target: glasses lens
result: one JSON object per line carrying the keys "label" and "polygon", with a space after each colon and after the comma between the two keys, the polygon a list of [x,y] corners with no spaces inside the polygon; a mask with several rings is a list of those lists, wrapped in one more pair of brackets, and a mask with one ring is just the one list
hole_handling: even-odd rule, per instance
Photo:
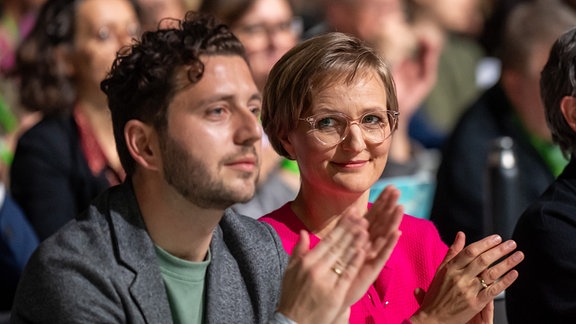
{"label": "glasses lens", "polygon": [[384,126],[376,128],[367,128],[363,126],[364,136],[365,140],[370,142],[373,143],[378,143],[383,142],[386,138],[386,132],[384,127],[388,128],[386,127],[388,126]]}
{"label": "glasses lens", "polygon": [[384,141],[389,130],[388,114],[385,112],[376,112],[374,113],[370,113],[363,116],[360,121],[360,124],[363,130],[365,140],[374,143],[379,143]]}
{"label": "glasses lens", "polygon": [[328,145],[333,145],[337,144],[344,138],[348,122],[344,117],[339,115],[333,114],[327,114],[323,115],[320,115],[315,118],[313,128],[315,137],[321,142]]}

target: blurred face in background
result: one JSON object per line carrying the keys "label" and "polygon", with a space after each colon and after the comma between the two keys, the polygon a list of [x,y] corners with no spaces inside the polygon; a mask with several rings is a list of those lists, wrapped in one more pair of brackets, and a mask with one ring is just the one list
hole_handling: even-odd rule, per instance
{"label": "blurred face in background", "polygon": [[391,21],[404,20],[404,14],[401,0],[331,0],[327,9],[327,19],[334,30],[354,35],[362,40],[369,41],[377,37],[382,32],[382,28]]}
{"label": "blurred face in background", "polygon": [[522,70],[507,70],[503,72],[503,77],[507,87],[507,94],[524,126],[532,134],[539,136],[541,139],[552,140],[550,132],[545,121],[545,112],[543,104],[540,98],[540,73],[546,63],[553,41],[552,39],[547,42],[542,41],[533,45],[526,67]]}
{"label": "blurred face in background", "polygon": [[144,31],[156,30],[160,21],[165,18],[183,19],[186,11],[184,2],[181,0],[139,0],[137,1],[142,11],[142,27]]}
{"label": "blurred face in background", "polygon": [[427,6],[431,12],[445,29],[455,32],[474,35],[474,34],[478,34],[483,26],[484,18],[481,0],[416,0],[416,2],[420,1],[422,5]]}
{"label": "blurred face in background", "polygon": [[110,68],[118,50],[122,47],[129,44],[139,33],[140,25],[133,7],[128,0],[85,0],[78,4],[73,47],[71,51],[71,61],[72,71],[77,83],[79,97],[93,96],[104,97],[100,90],[99,84],[105,77]]}
{"label": "blurred face in background", "polygon": [[3,1],[6,3],[11,2],[20,2],[26,10],[37,10],[48,0],[13,0],[5,1],[7,0]]}
{"label": "blurred face in background", "polygon": [[236,34],[245,47],[255,81],[259,89],[263,88],[266,78],[272,67],[280,58],[284,54],[298,42],[301,27],[295,19],[291,8],[286,0],[256,0],[244,16],[239,19],[232,27],[232,31]]}

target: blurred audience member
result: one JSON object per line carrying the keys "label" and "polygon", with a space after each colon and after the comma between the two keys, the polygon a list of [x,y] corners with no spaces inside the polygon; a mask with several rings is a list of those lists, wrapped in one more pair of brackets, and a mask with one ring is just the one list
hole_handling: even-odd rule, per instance
{"label": "blurred audience member", "polygon": [[245,46],[255,80],[258,87],[262,90],[269,72],[278,59],[298,42],[301,29],[301,22],[293,13],[293,9],[289,0],[239,0],[232,2],[225,0],[205,0],[200,7],[200,11],[210,13],[214,15],[230,27]]}
{"label": "blurred audience member", "polygon": [[364,41],[374,40],[380,37],[384,25],[390,20],[396,21],[400,19],[404,19],[403,5],[402,0],[326,0],[322,3],[325,17],[324,21],[306,31],[304,37],[307,38],[327,32],[336,31],[352,35]]}
{"label": "blurred audience member", "polygon": [[431,214],[431,218],[436,224],[445,242],[449,242],[458,231],[464,231],[471,240],[478,240],[483,234],[485,171],[490,144],[496,137],[507,136],[513,138],[519,173],[519,201],[515,202],[521,210],[538,197],[566,165],[566,161],[557,146],[553,145],[550,133],[546,126],[544,112],[539,95],[539,74],[546,61],[551,44],[564,31],[576,23],[576,16],[572,10],[564,5],[555,1],[543,1],[519,5],[511,14],[506,26],[501,51],[502,73],[499,83],[484,93],[463,115],[447,142],[442,155],[442,161],[438,172],[436,193]]}
{"label": "blurred audience member", "polygon": [[141,22],[143,31],[149,31],[156,30],[161,20],[165,18],[182,19],[186,12],[187,6],[184,0],[136,0],[141,10]]}
{"label": "blurred audience member", "polygon": [[20,79],[20,99],[24,107],[43,113],[43,119],[19,138],[11,170],[11,190],[15,199],[21,206],[40,239],[45,239],[87,207],[91,199],[111,185],[122,181],[124,174],[115,147],[111,122],[105,95],[99,90],[99,84],[104,78],[119,48],[130,43],[139,33],[139,23],[133,3],[127,0],[55,0],[47,2],[40,12],[36,25],[20,47],[17,54],[17,72]]}
{"label": "blurred audience member", "polygon": [[540,87],[545,109],[546,120],[551,131],[553,140],[560,146],[564,154],[570,158],[569,164],[543,195],[526,210],[519,220],[513,236],[526,253],[526,263],[521,266],[522,276],[507,292],[507,312],[509,323],[576,323],[576,263],[574,257],[576,250],[576,106],[576,28],[572,28],[561,36],[553,47],[548,60],[541,74]]}
{"label": "blurred audience member", "polygon": [[2,314],[10,311],[19,279],[24,267],[32,253],[38,245],[38,239],[34,231],[19,206],[13,200],[8,193],[4,184],[0,182],[0,324],[2,321]]}
{"label": "blurred audience member", "polygon": [[324,16],[322,4],[323,0],[292,0],[293,5],[295,14],[302,18],[303,26],[303,30],[307,30],[313,26],[314,26],[322,21]]}
{"label": "blurred audience member", "polygon": [[[477,80],[477,72],[484,54],[483,50],[475,38],[482,30],[484,18],[481,5],[482,0],[405,0],[416,22],[424,20],[428,22],[426,26],[435,28],[442,37],[442,50],[438,64],[438,76],[435,84],[418,114],[420,121],[425,124],[428,131],[424,132],[422,127],[411,129],[411,135],[426,146],[433,147],[440,147],[465,108],[476,99],[480,91]],[[490,85],[494,84],[497,79],[497,72],[496,75]]]}
{"label": "blurred audience member", "polygon": [[34,24],[38,10],[45,0],[5,0],[0,3],[0,178],[6,183],[8,183],[8,169],[12,160],[16,140],[23,130],[28,128],[38,120],[35,114],[30,114],[23,111],[18,103],[17,93],[18,93],[16,82],[10,77],[10,73],[14,66],[15,56],[15,51],[20,42],[30,31]]}
{"label": "blurred audience member", "polygon": [[428,218],[431,206],[435,184],[435,176],[439,161],[439,150],[425,148],[409,136],[409,125],[410,121],[436,82],[438,60],[443,40],[438,27],[422,17],[415,18],[412,13],[410,23],[401,16],[394,15],[395,19],[388,19],[382,24],[381,37],[373,42],[374,47],[384,56],[391,65],[391,69],[395,80],[399,104],[400,115],[398,129],[393,136],[389,154],[387,166],[384,170],[380,180],[375,183],[370,194],[370,201],[374,201],[382,189],[392,183],[402,192],[399,202],[404,206],[407,213],[420,218]]}
{"label": "blurred audience member", "polygon": [[[200,7],[200,11],[212,14],[228,25],[245,47],[254,79],[258,88],[262,90],[272,66],[291,48],[298,42],[302,27],[299,18],[294,16],[294,12],[289,0],[240,0],[232,2],[225,0],[205,0]],[[300,184],[298,168],[294,161],[282,158],[273,149],[264,136],[259,186],[253,199],[246,203],[238,204],[233,207],[237,212],[251,217],[257,218],[281,206],[295,197]]]}
{"label": "blurred audience member", "polygon": [[499,50],[502,44],[502,40],[504,28],[510,14],[517,5],[528,2],[531,2],[535,0],[499,0],[497,1],[493,1],[493,5],[491,7],[490,12],[480,35],[479,36],[479,40],[485,51],[486,55],[494,57],[498,57]]}
{"label": "blurred audience member", "polygon": [[6,71],[13,67],[14,63],[14,53],[21,40],[29,33],[33,26],[35,21],[37,12],[39,8],[46,0],[3,0],[0,4],[0,70]]}

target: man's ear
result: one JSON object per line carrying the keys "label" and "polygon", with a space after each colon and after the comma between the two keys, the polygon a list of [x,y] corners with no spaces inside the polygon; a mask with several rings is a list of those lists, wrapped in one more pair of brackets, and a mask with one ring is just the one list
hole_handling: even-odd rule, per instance
{"label": "man's ear", "polygon": [[560,107],[563,115],[566,121],[573,131],[576,132],[576,98],[572,96],[567,96],[563,97],[560,103]]}
{"label": "man's ear", "polygon": [[134,160],[143,168],[151,170],[161,170],[161,157],[157,131],[153,127],[138,120],[133,119],[127,122],[124,129],[124,136],[128,150]]}

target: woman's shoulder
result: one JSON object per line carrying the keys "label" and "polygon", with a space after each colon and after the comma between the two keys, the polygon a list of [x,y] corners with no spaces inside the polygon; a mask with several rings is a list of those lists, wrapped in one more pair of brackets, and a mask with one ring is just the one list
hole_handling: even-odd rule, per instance
{"label": "woman's shoulder", "polygon": [[291,208],[291,202],[286,202],[283,206],[259,218],[258,221],[264,222],[269,224],[276,228],[282,226],[289,226],[299,221],[297,217],[294,213]]}

